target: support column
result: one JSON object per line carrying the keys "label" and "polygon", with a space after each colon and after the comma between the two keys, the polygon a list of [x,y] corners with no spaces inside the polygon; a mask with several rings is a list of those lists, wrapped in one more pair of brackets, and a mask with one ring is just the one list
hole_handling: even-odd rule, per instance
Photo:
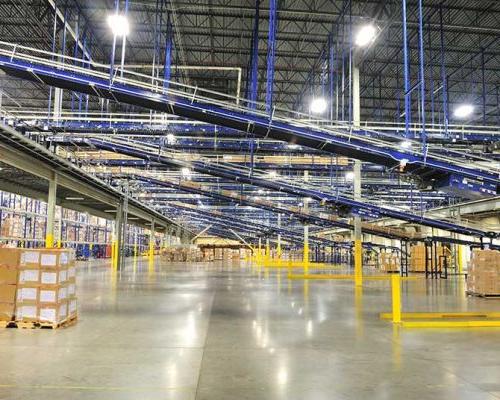
{"label": "support column", "polygon": [[266,240],[265,256],[265,260],[264,264],[267,266],[269,266],[271,258],[270,253],[270,240],[268,237]]}
{"label": "support column", "polygon": [[[355,286],[362,286],[362,264],[363,260],[362,247],[361,217],[357,215],[354,218],[354,232],[353,236],[354,246],[354,264]],[[360,128],[360,90],[359,69],[356,62],[356,58],[354,57],[352,78],[353,90],[353,124],[354,128]],[[355,159],[354,164],[354,177],[353,184],[354,200],[361,200],[361,161]]]}
{"label": "support column", "polygon": [[54,234],[55,216],[56,206],[57,184],[57,176],[54,172],[52,179],[49,180],[49,185],[47,211],[46,234],[45,247],[50,248],[54,247]]}
{"label": "support column", "polygon": [[113,245],[114,251],[113,264],[113,268],[120,270],[122,262],[121,261],[122,257],[121,257],[123,249],[122,248],[123,224],[123,207],[121,203],[117,207],[116,215],[115,217],[114,236]]}
{"label": "support column", "polygon": [[259,237],[258,248],[258,255],[257,262],[260,266],[262,259],[262,239],[263,238]]}
{"label": "support column", "polygon": [[154,250],[155,238],[154,234],[155,228],[155,221],[153,220],[152,219],[151,226],[149,245],[149,262],[152,263],[153,263],[154,259]]}
{"label": "support column", "polygon": [[[281,245],[281,234],[278,233],[277,242],[277,258],[278,264],[281,263],[282,250]],[[278,227],[281,228],[281,214],[278,214]]]}
{"label": "support column", "polygon": [[[309,272],[309,227],[308,222],[305,222],[303,228],[304,228],[304,232],[303,255],[303,272],[306,276]],[[303,197],[303,202],[304,210],[307,214],[308,208],[308,199]],[[305,169],[304,174],[304,181],[307,183],[309,180],[309,171]]]}
{"label": "support column", "polygon": [[63,90],[59,88],[55,88],[54,101],[54,107],[53,118],[55,122],[56,120],[56,125],[59,125],[59,122],[61,118],[62,105],[63,95]]}
{"label": "support column", "polygon": [[58,222],[59,228],[58,233],[57,248],[62,248],[62,226],[63,220],[62,222],[63,217],[62,208],[60,210],[60,217]]}

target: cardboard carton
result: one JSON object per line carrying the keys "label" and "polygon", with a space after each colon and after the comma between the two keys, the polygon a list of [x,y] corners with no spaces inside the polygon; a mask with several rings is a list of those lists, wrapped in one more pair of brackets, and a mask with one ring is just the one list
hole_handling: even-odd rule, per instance
{"label": "cardboard carton", "polygon": [[40,287],[39,303],[60,303],[68,299],[68,290],[66,285],[60,285],[62,286],[50,287]]}
{"label": "cardboard carton", "polygon": [[40,285],[59,285],[63,284],[67,282],[67,269],[60,269],[56,270],[50,269],[41,269],[40,272]]}
{"label": "cardboard carton", "polygon": [[20,304],[22,305],[17,305],[15,309],[15,320],[18,321],[36,322],[38,319],[38,308],[36,304]]}
{"label": "cardboard carton", "polygon": [[39,305],[38,310],[38,318],[41,323],[46,323],[57,324],[62,322],[67,319],[68,313],[68,301],[64,301],[60,303],[51,304],[51,305],[47,304]]}
{"label": "cardboard carton", "polygon": [[0,248],[0,268],[3,267],[7,267],[16,268],[20,265],[20,261],[21,249],[13,248]]}
{"label": "cardboard carton", "polygon": [[16,300],[16,304],[19,305],[23,303],[37,302],[39,297],[39,290],[38,286],[32,285],[19,285],[17,288],[17,294],[15,298]]}
{"label": "cardboard carton", "polygon": [[14,314],[15,304],[13,303],[6,303],[0,302],[0,321],[11,321],[13,318]]}
{"label": "cardboard carton", "polygon": [[68,266],[72,265],[73,261],[71,257],[71,252],[67,249],[45,249],[41,251],[40,258],[40,268],[45,269],[53,269],[68,268]]}
{"label": "cardboard carton", "polygon": [[40,258],[40,250],[26,249],[21,249],[20,254],[19,266],[23,268],[39,268]]}
{"label": "cardboard carton", "polygon": [[3,303],[13,303],[15,302],[16,294],[16,285],[0,285],[0,302]]}
{"label": "cardboard carton", "polygon": [[15,285],[17,282],[18,276],[18,272],[17,267],[2,265],[0,265],[0,285]]}
{"label": "cardboard carton", "polygon": [[19,271],[18,280],[18,284],[38,284],[40,281],[40,273],[39,269],[29,268],[31,269],[23,269]]}
{"label": "cardboard carton", "polygon": [[75,317],[77,314],[77,300],[75,297],[74,299],[70,299],[68,302],[68,317]]}

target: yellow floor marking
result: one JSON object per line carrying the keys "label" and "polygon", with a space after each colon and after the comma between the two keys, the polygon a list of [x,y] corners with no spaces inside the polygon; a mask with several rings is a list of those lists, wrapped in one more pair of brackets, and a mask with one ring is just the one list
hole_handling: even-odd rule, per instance
{"label": "yellow floor marking", "polygon": [[27,385],[5,384],[0,384],[0,389],[31,389],[54,390],[77,390],[100,391],[175,391],[182,391],[195,390],[195,387],[172,387],[156,386],[134,387],[120,387],[98,386],[77,386],[55,385]]}

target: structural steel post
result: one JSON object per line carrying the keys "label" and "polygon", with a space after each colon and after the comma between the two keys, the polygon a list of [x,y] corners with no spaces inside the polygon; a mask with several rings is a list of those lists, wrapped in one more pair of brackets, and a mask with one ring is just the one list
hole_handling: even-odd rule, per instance
{"label": "structural steel post", "polygon": [[251,108],[255,108],[258,95],[258,66],[259,62],[258,55],[259,40],[258,36],[259,28],[260,0],[256,0],[255,11],[255,16],[252,37],[251,53],[250,64],[250,69],[249,78],[247,84],[247,97],[250,102],[248,105]]}
{"label": "structural steel post", "polygon": [[151,227],[149,245],[149,263],[152,264],[154,259],[154,250],[155,238],[154,234],[155,230],[155,223],[154,218],[151,223]]}
{"label": "structural steel post", "polygon": [[[282,234],[278,233],[277,240],[277,259],[279,264],[281,261],[282,250],[281,245],[281,235]],[[281,214],[278,214],[277,219],[278,217],[277,223],[278,221],[278,228],[281,228]]]}
{"label": "structural steel post", "polygon": [[266,240],[265,257],[265,265],[268,266],[270,265],[271,258],[270,251],[270,240],[268,237]]}
{"label": "structural steel post", "polygon": [[402,0],[403,27],[403,48],[404,70],[404,94],[405,116],[405,137],[409,137],[410,135],[411,110],[410,97],[410,69],[409,62],[408,45],[407,22],[407,13],[406,0]]}
{"label": "structural steel post", "polygon": [[[304,232],[303,255],[303,272],[306,276],[309,272],[309,227],[308,222],[304,222]],[[308,198],[304,198],[303,201],[304,207],[304,211],[307,212],[308,210]],[[304,181],[307,182],[309,181],[309,171],[305,169],[304,174]]]}
{"label": "structural steel post", "polygon": [[266,111],[268,114],[272,114],[273,102],[274,69],[275,57],[276,42],[277,20],[277,4],[278,0],[270,0],[269,19],[268,47],[267,58],[266,92]]}
{"label": "structural steel post", "polygon": [[[363,259],[362,248],[362,241],[361,218],[358,214],[354,218],[354,230],[353,234],[354,248],[354,264],[355,286],[362,286],[362,263]],[[356,58],[354,55],[353,64],[353,75],[352,73],[353,95],[352,101],[353,107],[353,124],[355,128],[360,128],[360,85],[359,70]],[[353,184],[354,200],[361,200],[361,161],[355,159],[354,164],[354,173]]]}
{"label": "structural steel post", "polygon": [[115,219],[114,234],[114,251],[113,266],[116,270],[121,268],[121,258],[123,250],[122,247],[123,239],[122,241],[123,231],[123,206],[121,202],[117,207]]}
{"label": "structural steel post", "polygon": [[45,245],[48,249],[54,247],[54,236],[55,214],[56,206],[57,184],[57,175],[54,173],[53,177],[49,181],[48,201],[47,208],[46,238]]}

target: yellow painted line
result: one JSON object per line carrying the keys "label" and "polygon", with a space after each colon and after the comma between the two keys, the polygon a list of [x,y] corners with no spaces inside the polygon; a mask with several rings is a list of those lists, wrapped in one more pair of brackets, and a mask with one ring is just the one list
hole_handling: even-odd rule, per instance
{"label": "yellow painted line", "polygon": [[[268,264],[262,265],[266,268],[274,268],[278,269],[282,268],[285,269],[289,268],[296,269],[302,269],[303,267],[302,263],[300,264],[292,264],[291,266],[286,264],[280,263],[282,264]],[[309,267],[313,269],[338,269],[342,268],[341,266],[324,264],[309,264]]]}
{"label": "yellow painted line", "polygon": [[[448,312],[450,313],[442,312],[403,312],[401,315],[403,319],[427,319],[466,318],[500,318],[500,312]],[[392,313],[388,312],[384,313],[379,314],[380,319],[385,319],[387,320],[392,319]]]}
{"label": "yellow painted line", "polygon": [[55,385],[27,385],[5,384],[0,384],[0,389],[24,389],[57,390],[76,390],[99,391],[123,391],[127,392],[136,391],[183,391],[194,390],[194,387],[167,387],[161,386],[127,387],[96,386],[77,386]]}
{"label": "yellow painted line", "polygon": [[466,321],[402,321],[400,326],[407,328],[460,328],[483,327],[500,327],[500,320],[470,320]]}
{"label": "yellow painted line", "polygon": [[[320,279],[329,280],[355,280],[355,275],[330,274],[292,274],[288,277],[291,279],[315,279],[322,280]],[[378,275],[366,276],[366,275],[362,278],[365,280],[380,280],[387,281],[391,279],[391,275],[385,276],[387,275]],[[418,277],[402,277],[401,280],[419,280],[424,278]]]}

